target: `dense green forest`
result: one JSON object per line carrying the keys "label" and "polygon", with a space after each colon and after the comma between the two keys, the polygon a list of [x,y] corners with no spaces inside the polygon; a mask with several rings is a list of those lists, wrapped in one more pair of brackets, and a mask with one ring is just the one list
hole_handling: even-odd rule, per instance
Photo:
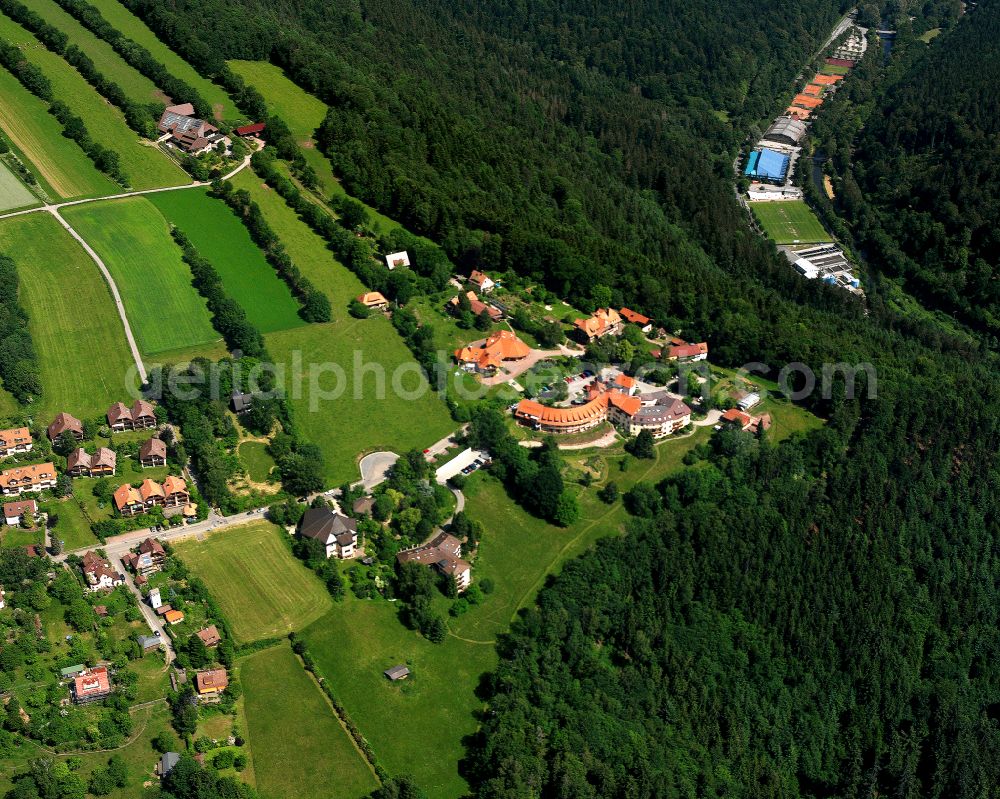
{"label": "dense green forest", "polygon": [[[246,0],[127,0],[151,26],[210,74],[227,58],[269,58],[332,106],[318,137],[350,191],[439,241],[457,264],[516,269],[585,304],[597,286],[689,335],[708,338],[715,362],[806,363],[818,372],[823,363],[872,361],[878,371],[877,395],[847,399],[839,382],[830,396],[804,400],[828,421],[822,430],[775,445],[737,433],[719,436],[695,468],[630,498],[636,517],[627,536],[569,565],[500,645],[501,664],[482,689],[489,704],[464,766],[479,797],[985,797],[996,791],[1000,678],[997,503],[1000,395],[995,356],[972,337],[954,337],[923,315],[908,319],[879,301],[868,310],[834,290],[799,279],[770,245],[749,232],[732,189],[732,163],[748,129],[771,116],[842,10],[836,2],[769,3],[555,3],[305,0],[271,6]],[[991,0],[930,49],[942,58],[998,0]]]}

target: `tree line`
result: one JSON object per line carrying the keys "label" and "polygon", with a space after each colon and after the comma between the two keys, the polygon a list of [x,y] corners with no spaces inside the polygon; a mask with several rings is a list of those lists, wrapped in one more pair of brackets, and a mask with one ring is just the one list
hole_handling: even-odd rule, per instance
{"label": "tree line", "polygon": [[14,261],[6,255],[0,255],[0,282],[5,288],[0,300],[0,381],[5,389],[24,405],[40,398],[42,390],[37,357],[29,329],[29,318],[18,299],[19,279]]}

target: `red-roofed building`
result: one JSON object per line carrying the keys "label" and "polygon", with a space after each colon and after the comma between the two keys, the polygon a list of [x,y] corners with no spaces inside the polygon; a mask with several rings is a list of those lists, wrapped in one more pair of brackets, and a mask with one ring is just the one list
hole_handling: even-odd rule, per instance
{"label": "red-roofed building", "polygon": [[613,309],[598,308],[589,318],[574,320],[573,325],[578,334],[588,342],[611,335],[619,335],[623,328],[623,321],[621,315]]}
{"label": "red-roofed building", "polygon": [[78,704],[84,704],[104,699],[111,694],[111,687],[110,678],[106,667],[101,666],[90,669],[74,678],[71,689],[73,701]]}
{"label": "red-roofed building", "polygon": [[29,429],[25,427],[0,430],[0,457],[5,457],[14,454],[26,452],[30,451],[33,446],[33,441]]}
{"label": "red-roofed building", "polygon": [[643,332],[648,333],[652,330],[652,320],[648,317],[644,315],[623,306],[619,312],[622,318],[627,322],[639,326]]}
{"label": "red-roofed building", "polygon": [[243,137],[251,137],[255,138],[266,129],[266,123],[262,122],[255,123],[238,127],[235,130],[236,135]]}
{"label": "red-roofed building", "polygon": [[531,349],[510,330],[502,330],[493,334],[486,339],[455,351],[456,361],[464,368],[484,374],[495,374],[505,361],[522,360],[530,354]]}
{"label": "red-roofed building", "polygon": [[702,361],[707,359],[708,355],[708,344],[704,342],[699,343],[676,345],[668,347],[666,357],[667,360],[691,361]]}

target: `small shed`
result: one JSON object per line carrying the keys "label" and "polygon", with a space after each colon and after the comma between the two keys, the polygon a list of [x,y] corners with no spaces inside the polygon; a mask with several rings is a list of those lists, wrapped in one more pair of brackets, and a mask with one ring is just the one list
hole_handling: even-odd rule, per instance
{"label": "small shed", "polygon": [[404,665],[400,664],[392,667],[384,671],[384,675],[391,681],[397,681],[405,679],[411,674],[410,670]]}
{"label": "small shed", "polygon": [[68,678],[77,676],[85,671],[85,666],[82,663],[61,669],[60,673],[63,678]]}

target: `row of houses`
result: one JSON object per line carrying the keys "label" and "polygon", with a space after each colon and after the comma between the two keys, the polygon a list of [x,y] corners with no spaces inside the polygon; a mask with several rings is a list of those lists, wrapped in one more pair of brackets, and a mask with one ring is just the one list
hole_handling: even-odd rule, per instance
{"label": "row of houses", "polygon": [[147,512],[155,507],[172,508],[186,508],[190,503],[190,493],[183,478],[171,475],[166,478],[162,485],[154,480],[147,478],[136,488],[129,484],[120,485],[113,493],[113,501],[116,508],[122,516],[132,516]]}
{"label": "row of houses", "polygon": [[[106,416],[109,427],[114,432],[120,432],[155,428],[157,424],[154,407],[148,402],[139,398],[130,407],[119,401],[108,409]],[[54,443],[64,434],[68,432],[78,441],[84,441],[84,427],[81,421],[69,413],[59,412],[47,429],[47,437]]]}

